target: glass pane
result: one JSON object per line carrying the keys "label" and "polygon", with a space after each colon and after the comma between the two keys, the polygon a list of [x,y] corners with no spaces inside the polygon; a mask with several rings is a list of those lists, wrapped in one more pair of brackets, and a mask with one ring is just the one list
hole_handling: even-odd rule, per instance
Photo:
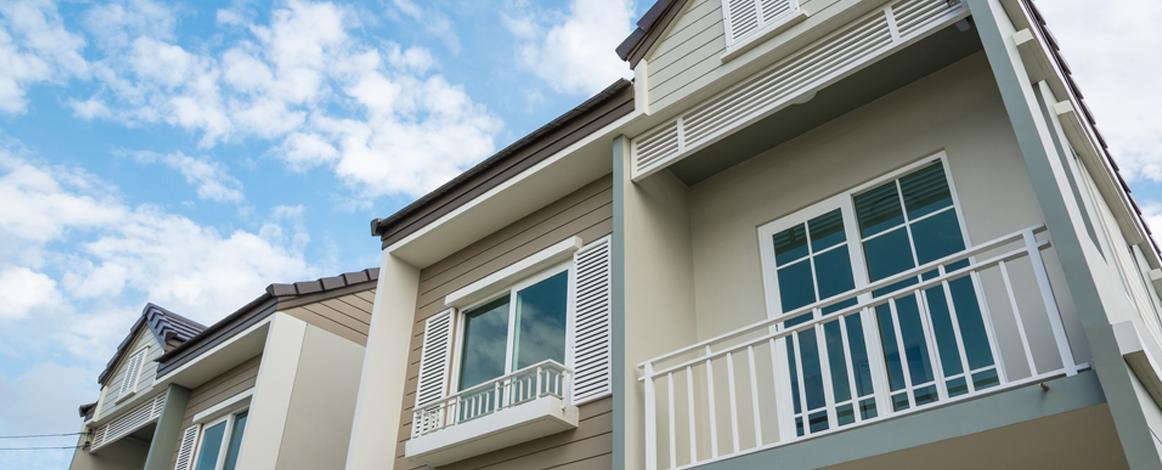
{"label": "glass pane", "polygon": [[516,330],[514,368],[519,369],[532,365],[547,359],[551,359],[563,364],[564,360],[568,281],[568,271],[560,273],[522,290],[517,293],[517,326]]}
{"label": "glass pane", "polygon": [[195,470],[214,470],[221,450],[221,447],[227,423],[223,421],[203,429],[203,434],[201,447],[198,453]]}
{"label": "glass pane", "polygon": [[862,237],[867,237],[904,223],[898,195],[894,181],[893,181],[854,197],[855,206],[859,225]]}
{"label": "glass pane", "polygon": [[503,375],[506,371],[505,364],[507,344],[509,309],[509,302],[507,296],[469,312],[465,315],[464,336],[464,344],[461,363],[460,390],[465,389]]}
{"label": "glass pane", "polygon": [[944,375],[948,377],[960,374],[963,370],[960,359],[960,355],[946,301],[942,285],[925,290],[933,333],[936,338],[936,344]]}
{"label": "glass pane", "polygon": [[914,219],[943,208],[952,206],[952,198],[950,193],[942,164],[938,162],[900,178],[900,186],[907,210],[909,219]]}
{"label": "glass pane", "polygon": [[872,379],[869,360],[866,349],[861,319],[861,315],[851,315],[846,318],[848,338],[857,394],[861,397],[872,394]]}
{"label": "glass pane", "polygon": [[864,242],[865,253],[869,278],[873,281],[879,280],[915,267],[906,231],[903,227],[881,235],[873,239]]}
{"label": "glass pane", "polygon": [[830,376],[832,383],[834,402],[843,402],[851,399],[850,385],[848,374],[841,327],[839,322],[844,320],[840,319],[824,324],[824,334],[828,358]]}
{"label": "glass pane", "polygon": [[825,406],[825,400],[822,374],[820,366],[819,347],[813,327],[798,334],[798,338],[804,376],[803,380],[807,402],[807,409],[812,410]]}
{"label": "glass pane", "polygon": [[903,297],[896,302],[901,336],[904,344],[905,354],[910,374],[911,382],[914,387],[933,380],[933,374],[930,365],[930,360],[921,322],[920,321],[918,305],[915,297]]}
{"label": "glass pane", "polygon": [[234,424],[231,431],[229,443],[227,449],[226,459],[224,463],[223,470],[235,470],[238,455],[248,416],[246,411],[235,416]]}
{"label": "glass pane", "polygon": [[847,247],[843,246],[815,256],[815,274],[817,278],[819,299],[825,299],[854,289],[854,282],[850,258]]}
{"label": "glass pane", "polygon": [[915,223],[911,226],[913,238],[919,263],[923,264],[964,250],[964,243],[958,219],[954,210],[947,211]]}
{"label": "glass pane", "polygon": [[783,312],[789,312],[797,308],[814,303],[816,299],[809,261],[803,261],[777,270],[777,274],[779,286],[779,295]]}
{"label": "glass pane", "polygon": [[979,304],[971,278],[967,277],[962,277],[949,282],[950,291],[952,292],[953,306],[956,310],[957,318],[970,368],[974,370],[994,364]]}
{"label": "glass pane", "polygon": [[810,231],[811,244],[813,251],[817,252],[840,243],[846,240],[841,212],[838,209],[813,219],[808,222],[808,226]]}
{"label": "glass pane", "polygon": [[806,256],[808,252],[805,226],[801,224],[773,235],[773,241],[776,258],[776,265],[781,266],[802,258]]}

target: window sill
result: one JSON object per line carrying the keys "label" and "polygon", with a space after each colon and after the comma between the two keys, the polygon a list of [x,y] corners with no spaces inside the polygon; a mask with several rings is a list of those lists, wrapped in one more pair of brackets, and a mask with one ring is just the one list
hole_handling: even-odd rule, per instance
{"label": "window sill", "polygon": [[405,444],[405,456],[410,459],[433,466],[444,465],[550,435],[577,428],[579,417],[578,408],[558,397],[547,396],[526,403],[444,429],[408,440]]}
{"label": "window sill", "polygon": [[582,239],[574,236],[553,245],[447,295],[444,300],[446,307],[463,307],[484,299],[493,294],[499,289],[508,286],[516,281],[568,259],[582,246]]}
{"label": "window sill", "polygon": [[763,30],[741,40],[740,42],[727,46],[726,51],[721,55],[720,60],[724,63],[730,61],[769,39],[784,32],[793,26],[800,23],[808,18],[808,13],[800,7],[799,9],[775,23],[765,26]]}

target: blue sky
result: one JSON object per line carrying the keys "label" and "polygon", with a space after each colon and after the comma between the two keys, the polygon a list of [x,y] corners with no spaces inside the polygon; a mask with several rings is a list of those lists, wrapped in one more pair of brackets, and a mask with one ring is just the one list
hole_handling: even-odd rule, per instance
{"label": "blue sky", "polygon": [[[266,284],[306,279],[374,266],[379,242],[369,236],[368,220],[386,215],[569,108],[629,71],[612,52],[649,0],[502,0],[458,1],[382,0],[368,2],[252,1],[203,2],[0,0],[0,435],[76,431],[75,405],[96,399],[96,376],[147,300],[210,324],[259,294]],[[1162,44],[1155,26],[1162,18],[1159,2],[1123,1],[1093,12],[1087,0],[1040,2],[1150,220],[1162,221],[1162,127],[1153,114],[1162,104],[1153,82],[1162,67],[1150,45]],[[64,468],[72,451],[0,452],[0,469]],[[71,440],[0,441],[0,445],[69,445]]]}

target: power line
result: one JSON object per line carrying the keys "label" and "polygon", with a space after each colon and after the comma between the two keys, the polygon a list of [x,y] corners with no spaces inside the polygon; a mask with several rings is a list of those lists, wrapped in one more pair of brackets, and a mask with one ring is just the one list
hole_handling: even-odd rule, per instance
{"label": "power line", "polygon": [[16,439],[35,438],[52,437],[56,437],[75,436],[85,434],[84,432],[74,432],[72,433],[39,434],[25,435],[18,435],[0,436],[0,439]]}
{"label": "power line", "polygon": [[76,449],[83,446],[44,446],[42,447],[0,447],[0,451],[18,451],[41,450],[53,450]]}

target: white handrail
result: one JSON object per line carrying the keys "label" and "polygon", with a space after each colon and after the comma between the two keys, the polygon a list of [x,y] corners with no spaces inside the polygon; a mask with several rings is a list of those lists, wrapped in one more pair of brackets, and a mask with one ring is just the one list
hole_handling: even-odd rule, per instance
{"label": "white handrail", "polygon": [[[1029,231],[1035,234],[1045,231],[1045,225],[1038,225],[990,240],[970,249],[958,252],[877,281],[862,287],[833,296],[783,314],[730,331],[689,346],[675,350],[639,363],[636,367],[643,368],[646,363],[656,363],[734,337],[762,328],[772,326],[798,316],[883,288],[947,264],[974,256],[1000,247],[1021,240],[1024,232]],[[914,290],[915,285],[911,285],[893,292],[877,297],[877,299],[885,299],[901,292]],[[961,274],[972,269],[973,265],[949,273],[944,276]],[[1043,242],[1041,246],[1047,246],[1049,242]],[[1025,250],[1019,250],[1022,254]]]}

